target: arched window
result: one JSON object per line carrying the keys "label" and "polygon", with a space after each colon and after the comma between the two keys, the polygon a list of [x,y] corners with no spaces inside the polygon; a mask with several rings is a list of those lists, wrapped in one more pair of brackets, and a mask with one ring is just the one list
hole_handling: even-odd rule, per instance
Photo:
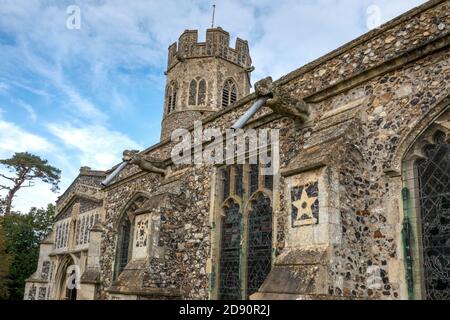
{"label": "arched window", "polygon": [[233,80],[229,79],[225,82],[225,83],[223,87],[222,94],[222,107],[226,107],[231,104],[232,104],[237,101],[238,95],[237,86]]}
{"label": "arched window", "polygon": [[176,106],[177,98],[178,85],[177,84],[175,81],[172,81],[168,86],[166,90],[167,111],[167,113],[169,113],[175,110]]}
{"label": "arched window", "polygon": [[249,296],[257,291],[263,283],[270,271],[271,267],[272,239],[272,210],[270,198],[262,193],[257,193],[251,201],[251,208],[248,215],[248,248],[247,271],[247,295]]}
{"label": "arched window", "polygon": [[194,80],[191,80],[189,88],[189,95],[188,104],[191,105],[196,105],[197,93],[197,81],[193,79]]}
{"label": "arched window", "polygon": [[240,263],[240,248],[241,236],[240,232],[241,224],[241,216],[239,204],[230,199],[224,206],[224,216],[222,220],[221,237],[220,272],[219,282],[220,299],[225,300],[235,300],[240,299],[240,275],[239,271]]}
{"label": "arched window", "polygon": [[262,174],[262,165],[239,165],[229,166],[221,169],[222,182],[221,187],[222,203],[220,247],[219,253],[220,257],[218,287],[218,299],[236,299],[247,298],[252,294],[258,291],[271,269],[272,251],[272,214],[271,195],[272,186],[268,188],[265,178]]}
{"label": "arched window", "polygon": [[402,177],[403,183],[402,196],[404,212],[402,227],[402,234],[405,265],[405,275],[409,299],[446,300],[450,298],[450,161],[450,108],[426,128],[420,122],[413,132],[422,132],[419,137],[407,137],[405,141],[415,141],[408,149],[402,160]]}
{"label": "arched window", "polygon": [[450,146],[445,133],[441,131],[437,131],[433,137],[433,144],[426,145],[423,149],[425,158],[416,162],[419,186],[419,197],[421,218],[424,279],[427,299],[450,299],[450,184]]}
{"label": "arched window", "polygon": [[116,279],[124,269],[128,262],[130,257],[131,237],[131,222],[127,214],[124,214],[121,221],[119,225],[118,234],[118,238],[116,254],[115,272],[114,275]]}
{"label": "arched window", "polygon": [[204,105],[205,104],[206,96],[206,81],[197,77],[197,79],[195,79],[191,80],[189,87],[188,104],[192,106],[200,105]]}
{"label": "arched window", "polygon": [[[116,222],[115,228],[117,229],[117,240],[115,258],[113,280],[117,280],[132,257],[133,243],[133,236],[135,228],[136,218],[135,218],[137,210],[142,209],[149,197],[141,193],[136,193],[125,207],[120,218]],[[136,248],[136,243],[134,245]]]}
{"label": "arched window", "polygon": [[203,79],[199,81],[198,88],[198,93],[197,104],[199,105],[203,105],[205,104],[206,96],[206,81]]}

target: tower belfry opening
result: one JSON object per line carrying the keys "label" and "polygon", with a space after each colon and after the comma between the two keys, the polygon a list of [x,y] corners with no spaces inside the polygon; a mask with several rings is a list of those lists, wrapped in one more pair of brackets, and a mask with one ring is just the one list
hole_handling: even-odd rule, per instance
{"label": "tower belfry opening", "polygon": [[[164,109],[162,124],[161,140],[170,138],[171,132],[178,128],[186,128],[192,125],[195,120],[200,120],[215,112],[232,105],[241,98],[249,94],[251,84],[249,72],[252,62],[249,51],[249,46],[247,41],[237,38],[234,48],[230,47],[230,34],[226,31],[219,27],[213,27],[206,30],[206,38],[204,42],[198,42],[198,30],[185,30],[180,36],[178,41],[169,46]],[[215,6],[213,4],[212,26],[214,26]]]}

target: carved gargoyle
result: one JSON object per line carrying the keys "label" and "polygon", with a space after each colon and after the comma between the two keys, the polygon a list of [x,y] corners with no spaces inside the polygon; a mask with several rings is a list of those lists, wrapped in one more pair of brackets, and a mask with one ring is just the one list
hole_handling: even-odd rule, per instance
{"label": "carved gargoyle", "polygon": [[297,97],[283,88],[274,84],[271,77],[267,77],[255,83],[255,92],[258,97],[269,96],[270,98],[266,101],[266,106],[272,109],[276,113],[293,119],[296,121],[303,123],[309,119],[310,111],[310,107],[304,100]]}
{"label": "carved gargoyle", "polygon": [[125,150],[123,153],[123,161],[127,161],[129,164],[133,164],[138,165],[140,169],[144,171],[149,172],[160,174],[164,176],[166,175],[166,168],[162,161],[158,159],[153,158],[147,155],[142,154],[137,150]]}

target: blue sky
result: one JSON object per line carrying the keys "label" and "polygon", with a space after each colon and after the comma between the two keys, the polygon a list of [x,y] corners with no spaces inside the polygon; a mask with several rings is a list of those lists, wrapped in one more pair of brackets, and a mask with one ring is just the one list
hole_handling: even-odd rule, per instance
{"label": "blue sky", "polygon": [[[123,149],[143,149],[159,141],[167,47],[176,40],[184,29],[199,29],[200,42],[204,40],[206,28],[210,25],[212,3],[217,4],[215,23],[231,33],[233,45],[236,35],[248,40],[255,70],[253,81],[269,75],[277,78],[317,58],[368,31],[368,8],[375,4],[379,9],[382,23],[426,1],[420,0],[219,0],[214,1],[172,0],[104,0],[100,1],[0,0],[0,158],[6,158],[19,151],[27,151],[40,155],[62,170],[61,190],[65,189],[77,174],[81,164],[97,169],[106,169],[119,162]],[[43,206],[55,200],[58,195],[51,192],[49,186],[37,183],[34,188],[27,188],[20,192],[15,200],[15,209],[25,211],[32,206]],[[74,4],[81,8],[81,28],[71,30],[66,27],[67,7]]]}

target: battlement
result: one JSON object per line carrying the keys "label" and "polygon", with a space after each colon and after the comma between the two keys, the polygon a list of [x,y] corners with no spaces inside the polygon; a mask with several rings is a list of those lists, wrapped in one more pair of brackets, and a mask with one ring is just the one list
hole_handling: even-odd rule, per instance
{"label": "battlement", "polygon": [[251,58],[250,58],[248,42],[239,38],[236,39],[235,49],[230,47],[230,36],[228,32],[219,27],[215,28],[211,28],[206,31],[206,42],[198,42],[198,30],[185,30],[179,38],[178,43],[176,42],[169,46],[168,51],[168,69],[169,69],[178,62],[187,58],[208,57],[220,57],[224,59],[246,68],[251,66]]}

